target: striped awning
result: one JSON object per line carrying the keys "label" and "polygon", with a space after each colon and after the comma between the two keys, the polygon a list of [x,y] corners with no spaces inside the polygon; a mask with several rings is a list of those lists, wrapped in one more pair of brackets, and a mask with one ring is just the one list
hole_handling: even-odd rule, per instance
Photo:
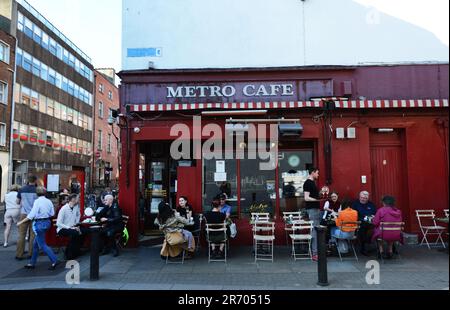
{"label": "striped awning", "polygon": [[[229,103],[197,103],[163,104],[143,104],[129,105],[131,112],[151,112],[174,111],[203,110],[230,110],[275,109],[290,109],[313,108],[323,108],[323,101],[300,101],[294,102],[251,102]],[[346,101],[335,101],[336,109],[385,109],[418,108],[448,108],[448,99],[430,99],[428,100],[368,100]]]}

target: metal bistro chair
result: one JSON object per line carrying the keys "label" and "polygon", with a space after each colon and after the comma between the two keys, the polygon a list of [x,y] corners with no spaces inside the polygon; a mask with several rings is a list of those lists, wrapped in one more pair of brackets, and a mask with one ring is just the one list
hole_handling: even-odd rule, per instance
{"label": "metal bistro chair", "polygon": [[[383,242],[385,241],[384,237],[384,233],[387,232],[398,232],[399,234],[399,238],[401,238],[401,235],[404,229],[405,222],[381,222],[380,225],[381,235],[382,236],[377,239],[378,242]],[[393,254],[397,254],[397,255],[400,259],[400,252],[399,250],[401,242],[399,241],[394,241],[394,245],[392,246],[396,249],[395,250]],[[377,250],[379,257],[381,257],[382,262],[384,263],[384,259],[380,252],[379,247],[377,244]]]}
{"label": "metal bistro chair", "polygon": [[[254,250],[255,260],[255,264],[259,260],[269,261],[273,262],[274,243],[275,237],[275,223],[269,222],[263,221],[265,222],[254,222],[253,228]],[[260,248],[262,249],[267,248],[264,252],[260,253]]]}
{"label": "metal bistro chair", "polygon": [[[251,222],[253,233],[254,231],[254,223],[257,222],[270,222],[270,213],[251,213]],[[255,240],[253,236],[253,247],[255,244]]]}
{"label": "metal bistro chair", "polygon": [[[416,214],[419,224],[423,237],[420,245],[422,245],[425,241],[429,249],[431,249],[431,247],[427,237],[431,235],[436,235],[438,236],[434,245],[437,245],[440,240],[444,248],[447,248],[442,238],[442,235],[446,229],[445,227],[439,226],[436,224],[435,217],[435,210],[416,210]],[[426,221],[432,225],[426,225],[422,222]]]}
{"label": "metal bistro chair", "polygon": [[347,242],[349,246],[352,250],[354,254],[356,261],[359,261],[355,248],[354,243],[354,241],[358,239],[358,236],[357,238],[359,227],[360,229],[361,222],[357,221],[359,222],[343,222],[341,227],[340,225],[339,229],[342,231],[343,230],[354,230],[354,235],[350,238],[337,238],[333,236],[332,237],[330,241],[330,242],[335,244],[340,260],[343,261],[342,256],[342,254],[340,250],[338,242],[340,241],[345,242]]}
{"label": "metal bistro chair", "polygon": [[[227,263],[227,241],[228,243],[227,230],[226,223],[221,223],[219,224],[206,224],[206,231],[208,246],[208,262],[223,262]],[[212,244],[218,245],[223,244],[224,244],[224,258],[222,259],[211,259],[211,252]],[[219,235],[223,235],[220,241],[216,242],[212,242],[210,238],[211,233],[213,233]]]}
{"label": "metal bistro chair", "polygon": [[[313,222],[311,221],[295,221],[292,225],[292,234],[289,235],[292,241],[292,255],[294,258],[294,260],[311,259],[312,261],[312,253],[311,244],[312,240]],[[303,244],[308,244],[308,254],[303,254],[301,253],[297,254],[296,249],[296,245],[300,245]]]}
{"label": "metal bistro chair", "polygon": [[299,221],[302,219],[301,214],[301,212],[283,212],[283,218],[285,226],[285,230],[286,244],[287,246],[289,243],[289,235],[293,233],[293,231],[292,227],[294,222]]}
{"label": "metal bistro chair", "polygon": [[196,242],[196,251],[200,251],[199,250],[201,246],[200,244],[201,236],[203,229],[202,225],[203,221],[203,214],[194,215],[194,222],[197,215],[198,219],[198,225],[197,229],[193,230],[192,233]]}

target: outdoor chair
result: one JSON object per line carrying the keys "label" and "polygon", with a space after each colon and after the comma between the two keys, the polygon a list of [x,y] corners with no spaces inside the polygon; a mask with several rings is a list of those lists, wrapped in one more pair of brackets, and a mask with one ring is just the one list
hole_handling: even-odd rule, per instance
{"label": "outdoor chair", "polygon": [[339,246],[339,241],[348,243],[350,249],[353,251],[356,261],[359,261],[355,248],[354,243],[357,239],[358,241],[357,233],[360,227],[361,223],[362,222],[343,222],[341,227],[340,225],[339,229],[342,231],[343,230],[354,230],[354,235],[349,238],[344,238],[336,237],[332,235],[330,241],[331,244],[335,244],[340,260],[343,261],[341,250]]}
{"label": "outdoor chair", "polygon": [[251,213],[251,219],[252,223],[255,222],[269,222],[270,220],[270,213]]}
{"label": "outdoor chair", "polygon": [[[305,259],[312,259],[312,255],[311,244],[312,240],[313,222],[311,221],[294,221],[291,227],[292,229],[292,234],[289,235],[291,239],[292,243],[292,255],[295,261]],[[296,247],[300,246],[305,243],[308,247],[308,254],[301,253],[297,253]]]}
{"label": "outdoor chair", "polygon": [[[126,242],[129,240],[124,241],[124,237],[123,230],[121,231],[116,233],[115,235],[115,239],[116,247],[119,252],[126,246]],[[127,228],[127,225],[130,218],[127,216],[123,215],[122,218],[123,223],[124,225],[124,229]]]}
{"label": "outdoor chair", "polygon": [[202,225],[203,221],[203,215],[201,214],[195,215],[194,213],[194,222],[197,223],[198,223],[198,227],[192,231],[191,231],[193,235],[196,242],[196,250],[197,252],[200,248],[200,242],[201,236],[203,229]]}
{"label": "outdoor chair", "polygon": [[[399,239],[401,239],[404,228],[405,223],[403,222],[381,222],[380,225],[381,235],[377,240],[377,242],[381,242],[382,243],[386,241],[385,238],[384,234],[388,232],[398,232],[399,236]],[[398,240],[394,242],[393,249],[393,254],[397,254],[397,255],[400,259],[400,251],[399,249],[402,241]],[[384,259],[380,252],[378,244],[377,245],[377,250],[378,254],[384,264]]]}
{"label": "outdoor chair", "polygon": [[287,246],[289,243],[289,235],[293,233],[293,228],[292,230],[293,222],[298,221],[299,221],[302,219],[301,214],[301,212],[283,212],[283,218],[285,226],[285,230],[286,244]]}
{"label": "outdoor chair", "polygon": [[434,244],[435,246],[438,245],[439,241],[441,242],[443,247],[446,248],[442,235],[445,232],[446,228],[441,226],[437,226],[435,219],[435,210],[416,210],[416,214],[423,237],[420,244],[421,246],[425,242],[430,250],[431,248],[428,238],[431,235],[437,235],[436,241]]}
{"label": "outdoor chair", "polygon": [[[62,249],[67,247],[70,241],[70,238],[65,236],[62,236],[57,233],[56,234],[57,228],[57,219],[52,219],[52,225],[56,235],[56,243],[55,245],[56,249],[55,254],[61,255],[60,254]],[[64,258],[65,260],[65,251],[63,251]]]}
{"label": "outdoor chair", "polygon": [[253,228],[253,232],[255,263],[259,260],[268,261],[273,261],[274,244],[275,236],[275,223],[271,222],[260,222],[256,221],[258,222],[254,222]]}
{"label": "outdoor chair", "polygon": [[[208,245],[208,262],[227,262],[228,243],[227,230],[226,223],[222,223],[220,224],[206,224],[206,233]],[[224,244],[224,258],[211,258],[211,251],[213,243],[217,246],[221,244]],[[211,238],[214,234],[216,238],[217,237],[219,236],[221,237],[216,240],[218,241],[211,241]]]}
{"label": "outdoor chair", "polygon": [[446,216],[448,219],[449,215],[449,209],[444,209],[445,218]]}

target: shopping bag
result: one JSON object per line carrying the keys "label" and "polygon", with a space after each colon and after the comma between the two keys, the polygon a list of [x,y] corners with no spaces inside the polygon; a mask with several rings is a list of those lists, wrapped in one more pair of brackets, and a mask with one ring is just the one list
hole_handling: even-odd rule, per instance
{"label": "shopping bag", "polygon": [[230,224],[229,229],[230,227],[230,236],[231,238],[235,238],[237,235],[237,227],[235,223],[231,223],[233,224]]}

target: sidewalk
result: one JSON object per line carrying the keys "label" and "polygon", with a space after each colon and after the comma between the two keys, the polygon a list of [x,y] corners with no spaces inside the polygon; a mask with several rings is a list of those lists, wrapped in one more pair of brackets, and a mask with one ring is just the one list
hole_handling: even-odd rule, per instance
{"label": "sidewalk", "polygon": [[[65,279],[67,270],[63,264],[55,271],[48,271],[49,262],[47,257],[41,256],[34,271],[23,270],[26,261],[15,261],[15,242],[10,242],[10,247],[6,249],[0,248],[0,290],[57,289],[100,289],[123,290],[305,290],[318,289],[322,290],[333,289],[376,290],[422,290],[426,289],[437,290],[449,290],[449,255],[435,249],[429,250],[425,247],[401,247],[402,259],[388,261],[381,265],[380,285],[368,285],[365,280],[367,271],[366,266],[367,261],[375,258],[360,257],[359,263],[350,257],[343,262],[333,256],[328,262],[328,268],[330,287],[322,288],[317,286],[317,264],[310,261],[299,261],[295,262],[291,259],[288,247],[276,247],[275,263],[265,262],[254,263],[251,248],[247,247],[231,248],[229,263],[208,263],[205,248],[192,260],[186,261],[184,265],[166,264],[159,256],[160,247],[144,247],[124,250],[121,256],[114,258],[110,256],[102,256],[100,260],[100,280],[96,282],[89,282],[89,254],[80,259],[81,285],[67,285]],[[3,239],[3,225],[0,231]],[[14,235],[11,240],[16,240]]]}

